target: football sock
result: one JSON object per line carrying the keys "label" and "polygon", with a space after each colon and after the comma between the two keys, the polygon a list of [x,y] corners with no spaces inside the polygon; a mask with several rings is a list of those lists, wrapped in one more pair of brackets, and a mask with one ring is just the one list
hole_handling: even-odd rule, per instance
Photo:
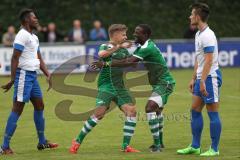
{"label": "football sock", "polygon": [[155,145],[159,146],[160,145],[159,132],[159,121],[157,117],[156,112],[149,112],[151,113],[147,113],[147,119],[149,123],[150,129],[151,132],[153,137],[154,142],[154,146]]}
{"label": "football sock", "polygon": [[123,140],[122,148],[125,149],[130,143],[131,137],[133,136],[136,125],[136,117],[126,117],[126,118],[123,130],[124,135]]}
{"label": "football sock", "polygon": [[158,114],[159,126],[159,134],[160,144],[163,144],[163,123],[164,125],[163,121],[164,119],[162,114],[160,114],[159,116]]}
{"label": "football sock", "polygon": [[213,149],[217,152],[218,151],[218,147],[221,133],[221,123],[218,112],[208,112],[208,113],[210,120],[210,133],[212,142],[211,147]]}
{"label": "football sock", "polygon": [[197,148],[201,147],[200,146],[201,135],[203,128],[203,120],[202,113],[200,112],[198,112],[194,110],[192,110],[191,113],[192,118],[191,122],[192,138],[192,142],[191,146],[196,149]]}
{"label": "football sock", "polygon": [[11,112],[8,118],[8,119],[5,131],[4,138],[2,146],[3,149],[5,149],[9,148],[9,145],[11,138],[13,135],[17,126],[17,122],[19,118],[19,115],[15,112]]}
{"label": "football sock", "polygon": [[98,119],[94,116],[93,116],[89,118],[84,124],[83,128],[82,128],[80,133],[76,139],[77,142],[81,144],[86,135],[97,125],[98,121]]}
{"label": "football sock", "polygon": [[34,119],[35,125],[37,132],[39,140],[39,144],[44,144],[46,143],[45,134],[44,136],[45,124],[45,120],[43,114],[43,110],[34,110]]}

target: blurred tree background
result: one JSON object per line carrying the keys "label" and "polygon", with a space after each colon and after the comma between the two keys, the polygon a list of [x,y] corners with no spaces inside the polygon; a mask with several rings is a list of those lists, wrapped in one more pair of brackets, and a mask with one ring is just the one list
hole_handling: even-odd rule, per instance
{"label": "blurred tree background", "polygon": [[[40,23],[42,26],[46,25],[50,22],[55,22],[58,28],[66,33],[72,26],[72,20],[79,18],[82,22],[82,27],[89,31],[92,27],[92,20],[99,19],[103,22],[103,26],[107,28],[110,24],[117,23],[125,23],[129,28],[129,34],[130,38],[135,26],[140,23],[147,23],[151,25],[153,30],[153,38],[157,39],[170,38],[182,38],[184,30],[188,27],[189,23],[190,10],[188,6],[197,1],[197,0],[52,0],[48,1],[38,0],[1,0],[0,9],[0,26],[4,32],[8,28],[6,27],[12,24],[18,28],[19,28],[18,13],[23,8],[31,8],[35,10],[39,18]],[[205,2],[210,6],[211,12],[209,24],[218,37],[240,37],[240,0],[199,0],[201,2]]]}

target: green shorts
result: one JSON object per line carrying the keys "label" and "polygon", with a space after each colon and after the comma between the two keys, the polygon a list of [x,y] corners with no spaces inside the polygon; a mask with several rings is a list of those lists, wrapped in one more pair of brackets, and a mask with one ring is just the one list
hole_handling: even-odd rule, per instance
{"label": "green shorts", "polygon": [[118,107],[124,106],[122,105],[126,104],[134,104],[131,96],[129,92],[124,88],[123,88],[116,90],[109,88],[99,88],[98,93],[96,99],[96,107],[103,106],[109,107],[112,100],[114,102],[118,105]]}
{"label": "green shorts", "polygon": [[152,94],[150,98],[148,99],[151,100],[152,100],[156,102],[159,106],[159,107],[163,107],[166,103],[167,104],[168,99],[169,95],[173,92],[175,85],[175,83],[171,83],[173,84],[161,85],[154,85],[153,88]]}

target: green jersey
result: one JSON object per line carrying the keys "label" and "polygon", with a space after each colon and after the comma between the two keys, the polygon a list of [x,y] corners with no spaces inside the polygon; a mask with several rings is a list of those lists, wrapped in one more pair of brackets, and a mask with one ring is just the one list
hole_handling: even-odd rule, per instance
{"label": "green jersey", "polygon": [[134,56],[142,60],[143,60],[145,66],[148,71],[148,74],[149,82],[152,86],[159,85],[175,84],[175,80],[174,79],[170,73],[165,61],[165,60],[161,53],[159,49],[152,40],[151,41],[150,39],[146,41],[145,44],[137,48],[136,52],[135,50],[133,57]]}
{"label": "green jersey", "polygon": [[[106,66],[108,67],[103,67],[100,73],[98,80],[98,87],[108,86],[108,87],[116,89],[121,88],[126,88],[124,87],[123,74],[123,68],[117,67],[110,67]],[[122,59],[126,58],[131,55],[130,54],[127,49],[121,48],[116,51],[110,56],[105,58],[101,58],[102,61],[109,62],[113,60],[111,59]],[[104,50],[106,50],[112,47],[112,45],[108,44],[102,44],[99,49],[99,51]]]}

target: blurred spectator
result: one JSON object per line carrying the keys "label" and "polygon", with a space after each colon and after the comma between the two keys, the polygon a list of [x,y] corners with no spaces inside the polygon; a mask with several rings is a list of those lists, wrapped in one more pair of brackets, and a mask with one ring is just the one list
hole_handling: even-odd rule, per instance
{"label": "blurred spectator", "polygon": [[0,39],[2,39],[3,32],[1,23],[0,25]]}
{"label": "blurred spectator", "polygon": [[90,39],[93,41],[103,41],[107,40],[107,34],[105,29],[101,27],[101,22],[99,20],[95,20],[97,21],[94,21],[93,25],[94,27],[90,32]]}
{"label": "blurred spectator", "polygon": [[15,32],[15,27],[14,26],[10,26],[9,25],[8,30],[7,32],[3,34],[2,41],[3,45],[6,46],[12,46],[13,43],[15,38],[16,33]]}
{"label": "blurred spectator", "polygon": [[87,37],[85,30],[81,28],[81,21],[77,19],[73,21],[73,29],[71,30],[70,31],[68,35],[68,41],[80,43],[84,43],[86,41]]}
{"label": "blurred spectator", "polygon": [[44,42],[48,42],[52,43],[57,42],[63,40],[64,36],[64,35],[57,30],[56,27],[55,23],[51,22],[52,23],[49,23],[47,27],[44,27],[40,30],[43,34],[43,40]]}
{"label": "blurred spectator", "polygon": [[194,39],[195,37],[195,35],[198,30],[196,26],[190,24],[186,31],[184,33],[183,37],[187,39]]}

